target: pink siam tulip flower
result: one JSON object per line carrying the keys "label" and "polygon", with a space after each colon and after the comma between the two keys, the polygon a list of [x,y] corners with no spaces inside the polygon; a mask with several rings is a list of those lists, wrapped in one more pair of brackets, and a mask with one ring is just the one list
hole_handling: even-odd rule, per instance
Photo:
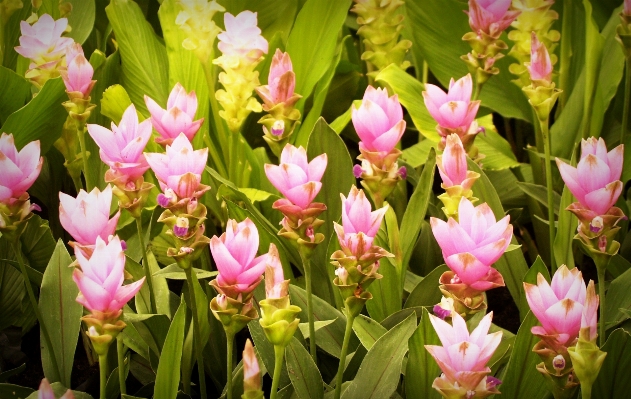
{"label": "pink siam tulip flower", "polygon": [[[462,389],[468,398],[478,397],[468,393],[493,392],[498,380],[488,376],[491,371],[487,364],[500,343],[502,335],[501,331],[488,334],[493,314],[492,312],[486,315],[470,334],[465,321],[458,313],[454,312],[452,316],[453,326],[437,317],[430,315],[430,320],[443,346],[425,345],[425,347],[436,361],[441,369],[443,374],[434,381],[433,387],[440,391],[444,389],[450,391]],[[458,395],[448,397],[466,397]]]}
{"label": "pink siam tulip flower", "polygon": [[343,194],[340,194],[342,201],[342,226],[334,222],[334,226],[338,239],[343,250],[349,251],[358,259],[371,248],[374,240],[388,207],[386,206],[371,212],[371,205],[365,195],[364,191],[353,186],[347,199]]}
{"label": "pink siam tulip flower", "polygon": [[256,91],[264,102],[267,108],[271,108],[278,104],[283,103],[290,108],[301,97],[294,93],[295,87],[295,74],[293,71],[292,63],[289,54],[281,51],[277,49],[272,60],[268,80],[268,85],[257,87]]}
{"label": "pink siam tulip flower", "polygon": [[61,37],[68,25],[68,20],[64,17],[56,21],[48,14],[44,14],[32,25],[25,21],[20,22],[21,33],[20,40],[20,46],[15,47],[16,52],[29,59],[37,66],[44,66],[48,63],[57,63],[65,54],[67,48],[73,44],[73,39],[64,37]]}
{"label": "pink siam tulip flower", "polygon": [[626,16],[631,16],[631,0],[624,0],[623,13]]}
{"label": "pink siam tulip flower", "polygon": [[[37,399],[55,399],[55,395],[53,390],[51,386],[45,377],[41,382],[39,386],[38,394],[37,395]],[[67,390],[65,394],[58,399],[75,399],[74,395],[71,390]]]}
{"label": "pink siam tulip flower", "polygon": [[145,278],[123,287],[125,263],[125,255],[122,248],[120,239],[116,236],[107,244],[98,236],[93,254],[89,260],[80,251],[75,254],[80,268],[74,269],[73,278],[80,290],[77,300],[92,313],[96,315],[113,315],[117,317],[123,307],[140,290]]}
{"label": "pink siam tulip flower", "polygon": [[282,266],[277,248],[274,244],[270,244],[270,249],[268,255],[268,262],[265,271],[265,280],[266,298],[269,299],[273,298],[276,299],[284,297],[288,295],[288,288],[289,280],[285,280]]}
{"label": "pink siam tulip flower", "polygon": [[39,175],[43,164],[43,159],[40,155],[40,144],[39,140],[31,142],[18,151],[15,145],[13,134],[2,133],[0,137],[0,179],[0,203],[9,203],[11,199],[16,199],[22,196],[32,185]]}
{"label": "pink siam tulip flower", "polygon": [[432,217],[430,221],[433,233],[442,251],[443,256],[447,265],[455,274],[447,284],[463,284],[477,291],[484,291],[504,285],[503,279],[497,270],[491,267],[504,253],[511,241],[513,229],[509,222],[509,215],[497,222],[491,208],[485,203],[475,207],[468,199],[463,197],[460,202],[458,211],[459,222],[451,218],[446,222]]}
{"label": "pink siam tulip flower", "polygon": [[446,139],[446,146],[442,155],[438,157],[437,164],[444,188],[456,186],[461,186],[463,190],[470,190],[479,174],[468,170],[467,161],[467,156],[463,146],[462,142],[457,134],[450,134]]}
{"label": "pink siam tulip flower", "polygon": [[134,181],[143,175],[150,168],[142,153],[151,135],[152,130],[150,119],[139,123],[137,113],[133,104],[126,109],[118,126],[116,126],[112,121],[111,130],[96,124],[88,124],[87,127],[89,133],[99,147],[101,160],[106,164],[119,176],[123,176],[130,181]]}
{"label": "pink siam tulip flower", "polygon": [[553,69],[549,53],[544,43],[543,43],[538,40],[536,32],[533,31],[531,39],[531,62],[526,64],[532,81],[544,81],[549,84],[551,83]]}
{"label": "pink siam tulip flower", "polygon": [[[373,158],[383,159],[391,152],[392,152],[404,133],[406,127],[406,123],[403,119],[403,111],[396,94],[388,98],[387,89],[376,89],[372,86],[368,86],[364,95],[361,106],[358,108],[352,107],[352,120],[356,131],[360,139],[359,148],[366,159],[367,153],[375,153]],[[370,162],[375,163],[375,159],[368,159]]]}
{"label": "pink siam tulip flower", "polygon": [[60,221],[65,230],[74,238],[78,244],[85,246],[95,246],[98,237],[107,242],[109,237],[115,234],[116,227],[120,216],[120,210],[110,219],[110,211],[112,199],[112,189],[109,184],[102,192],[96,187],[88,194],[85,190],[80,190],[79,194],[74,198],[64,193],[59,193],[60,204],[59,209],[59,215]]}
{"label": "pink siam tulip flower", "polygon": [[243,353],[243,369],[244,391],[245,393],[253,391],[260,391],[262,388],[260,369],[254,348],[250,339],[247,339]]}
{"label": "pink siam tulip flower", "polygon": [[234,220],[228,220],[225,232],[219,237],[213,236],[210,243],[210,249],[219,273],[214,281],[224,292],[223,293],[231,297],[252,292],[261,281],[268,263],[269,255],[265,254],[255,257],[259,247],[259,233],[251,219],[247,218],[239,223]]}
{"label": "pink siam tulip flower", "polygon": [[156,175],[162,190],[167,193],[169,189],[180,198],[198,198],[209,188],[201,184],[201,176],[206,165],[208,154],[208,148],[204,148],[199,150],[194,150],[188,138],[182,133],[171,144],[166,146],[166,153],[145,153],[147,161]]}
{"label": "pink siam tulip flower", "polygon": [[541,324],[532,328],[532,333],[538,336],[556,352],[562,352],[564,347],[572,346],[578,337],[582,325],[586,328],[591,341],[596,335],[596,325],[598,302],[598,297],[595,293],[592,281],[589,295],[580,271],[575,268],[570,270],[563,264],[555,273],[550,285],[540,272],[537,277],[537,285],[523,283],[527,300],[530,308]]}
{"label": "pink siam tulip flower", "polygon": [[174,87],[169,96],[167,103],[167,110],[163,109],[152,99],[145,95],[145,102],[151,114],[151,123],[161,137],[155,139],[157,143],[164,145],[171,144],[178,135],[182,132],[191,142],[205,119],[194,120],[198,105],[197,97],[194,91],[187,93],[184,87],[178,82]]}
{"label": "pink siam tulip flower", "polygon": [[438,131],[441,136],[444,144],[448,133],[457,133],[461,138],[466,147],[468,139],[466,143],[464,136],[468,134],[474,135],[478,133],[477,123],[474,123],[480,104],[480,100],[471,101],[473,86],[471,75],[469,74],[456,81],[452,78],[449,85],[449,89],[447,93],[437,86],[430,84],[426,84],[423,94],[425,104],[429,112],[438,124]]}
{"label": "pink siam tulip flower", "polygon": [[603,139],[592,137],[586,140],[582,140],[582,149],[581,158],[576,168],[565,163],[557,158],[556,161],[563,179],[568,188],[581,205],[594,213],[590,219],[599,215],[604,215],[616,202],[622,191],[623,185],[620,179],[623,163],[624,146],[620,145],[609,152]]}
{"label": "pink siam tulip flower", "polygon": [[226,56],[230,56],[245,57],[255,61],[268,52],[268,43],[261,34],[261,30],[257,25],[257,13],[246,10],[235,16],[229,13],[224,14],[225,31],[218,35],[219,42],[218,45],[219,50]]}
{"label": "pink siam tulip flower", "polygon": [[322,187],[321,179],[326,168],[327,162],[327,155],[323,154],[316,157],[310,162],[308,162],[306,151],[302,146],[297,148],[288,143],[283,150],[280,157],[280,165],[265,164],[265,173],[270,181],[286,198],[286,200],[279,200],[279,205],[274,207],[287,206],[297,207],[301,210],[308,208]]}
{"label": "pink siam tulip flower", "polygon": [[82,97],[87,99],[96,81],[92,80],[94,72],[93,67],[85,57],[82,47],[78,42],[68,47],[66,51],[67,70],[61,72],[62,80],[63,78],[68,93],[76,92],[81,93]]}
{"label": "pink siam tulip flower", "polygon": [[520,13],[519,11],[508,11],[513,0],[469,0],[469,11],[465,11],[469,16],[469,23],[472,31],[479,35],[483,33],[493,37],[498,38],[503,31],[515,20]]}

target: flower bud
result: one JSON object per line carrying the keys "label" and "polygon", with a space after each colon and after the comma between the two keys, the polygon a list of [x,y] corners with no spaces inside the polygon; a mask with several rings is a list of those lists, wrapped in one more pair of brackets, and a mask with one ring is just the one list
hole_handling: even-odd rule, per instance
{"label": "flower bud", "polygon": [[285,128],[285,124],[283,120],[277,120],[273,123],[272,127],[271,132],[274,136],[281,136],[283,133]]}
{"label": "flower bud", "polygon": [[189,222],[187,218],[183,217],[178,217],[176,221],[176,225],[173,227],[173,231],[176,236],[181,237],[186,236],[188,232],[189,226]]}
{"label": "flower bud", "polygon": [[595,216],[592,220],[590,224],[590,231],[594,233],[599,233],[602,229],[604,225],[603,218],[599,216]]}
{"label": "flower bud", "polygon": [[338,280],[341,285],[347,285],[348,272],[347,271],[344,267],[337,267],[335,271],[335,275],[337,276]]}
{"label": "flower bud", "polygon": [[562,371],[566,366],[566,362],[564,357],[560,354],[558,354],[553,358],[552,363],[554,369],[558,372]]}
{"label": "flower bud", "polygon": [[363,170],[360,164],[355,164],[353,168],[353,173],[356,179],[357,178],[361,178],[362,174],[363,174]]}

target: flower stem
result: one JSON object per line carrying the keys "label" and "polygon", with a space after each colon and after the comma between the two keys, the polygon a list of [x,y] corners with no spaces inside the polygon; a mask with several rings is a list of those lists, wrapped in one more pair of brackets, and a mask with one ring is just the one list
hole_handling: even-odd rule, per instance
{"label": "flower stem", "polygon": [[107,364],[107,354],[103,355],[99,355],[99,359],[100,381],[100,399],[106,399],[106,395],[107,377],[108,377],[107,372],[108,365]]}
{"label": "flower stem", "polygon": [[83,170],[85,181],[86,191],[90,192],[94,186],[90,180],[88,170],[89,170],[88,163],[88,159],[85,138],[86,127],[85,123],[77,122],[77,132],[81,148],[82,159],[83,165]]}
{"label": "flower stem", "polygon": [[563,35],[561,38],[560,57],[559,86],[563,91],[560,95],[559,105],[557,115],[558,116],[565,106],[570,93],[568,89],[570,78],[570,69],[572,53],[571,43],[572,13],[570,12],[572,5],[572,0],[563,0],[563,10],[562,29]]}
{"label": "flower stem", "polygon": [[599,310],[600,314],[599,321],[599,346],[602,348],[605,342],[605,334],[606,330],[605,325],[605,293],[606,289],[605,282],[606,277],[605,274],[608,261],[604,265],[594,259],[596,264],[597,270],[598,283],[599,301]]}
{"label": "flower stem", "polygon": [[620,139],[620,143],[624,144],[625,140],[625,136],[627,133],[629,121],[629,114],[631,106],[631,58],[627,58],[626,61],[625,84],[624,103],[622,121],[622,125]]}
{"label": "flower stem", "polygon": [[312,297],[312,272],[310,260],[307,255],[300,251],[300,255],[302,260],[305,274],[305,282],[307,298],[307,308],[309,331],[309,339],[310,353],[313,360],[317,365],[317,351],[314,318],[313,302]]}
{"label": "flower stem", "polygon": [[277,399],[277,394],[278,388],[281,377],[282,368],[284,357],[284,347],[278,345],[274,345],[275,361],[274,372],[273,376],[272,385],[270,396],[270,399]]}
{"label": "flower stem", "polygon": [[227,399],[232,399],[233,395],[232,389],[233,369],[233,357],[234,337],[234,333],[232,333],[226,330],[227,346]]}
{"label": "flower stem", "polygon": [[554,194],[552,182],[551,157],[551,140],[549,132],[548,119],[540,120],[541,130],[544,142],[545,160],[546,183],[547,189],[547,205],[548,211],[549,233],[550,269],[553,273],[556,269],[554,255],[555,230],[554,199]]}
{"label": "flower stem", "polygon": [[335,395],[333,399],[340,399],[341,394],[341,390],[343,382],[343,376],[346,360],[352,329],[352,327],[355,316],[353,316],[347,307],[346,317],[347,317],[346,323],[346,327],[340,357],[338,369],[336,377]]}
{"label": "flower stem", "polygon": [[194,282],[192,275],[192,267],[185,269],[189,292],[189,302],[190,302],[194,326],[194,341],[197,346],[195,351],[197,359],[198,372],[200,387],[201,399],[207,399],[206,390],[205,373],[203,359],[203,351],[200,325],[197,310]]}
{"label": "flower stem", "polygon": [[141,217],[137,217],[136,220],[137,229],[144,263],[145,279],[149,289],[150,297],[151,314],[157,314],[157,309],[156,302],[154,294],[152,277],[148,261],[144,239]]}
{"label": "flower stem", "polygon": [[18,237],[13,244],[13,249],[16,255],[24,281],[31,305],[36,315],[36,317],[40,325],[40,328],[49,351],[49,355],[56,375],[52,376],[51,380],[61,380],[61,376],[62,374],[57,361],[55,352],[47,329],[45,325],[34,294],[22,255]]}
{"label": "flower stem", "polygon": [[125,362],[124,355],[125,347],[122,334],[118,334],[116,338],[117,342],[117,348],[118,368],[119,380],[120,392],[122,395],[128,393],[126,392],[125,369]]}

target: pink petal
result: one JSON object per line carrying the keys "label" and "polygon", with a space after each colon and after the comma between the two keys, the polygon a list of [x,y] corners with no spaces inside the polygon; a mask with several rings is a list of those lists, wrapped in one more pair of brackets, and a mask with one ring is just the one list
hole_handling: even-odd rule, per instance
{"label": "pink petal", "polygon": [[445,262],[449,268],[455,272],[463,283],[469,285],[474,283],[486,276],[489,270],[489,266],[482,263],[470,253],[466,252],[464,253],[460,253],[445,257]]}
{"label": "pink petal", "polygon": [[578,163],[577,170],[580,186],[588,193],[606,186],[606,185],[612,181],[609,180],[611,172],[606,162],[590,154]]}
{"label": "pink petal", "polygon": [[615,204],[621,194],[623,186],[622,182],[618,180],[608,184],[606,187],[591,192],[585,195],[584,204],[597,214],[603,215]]}

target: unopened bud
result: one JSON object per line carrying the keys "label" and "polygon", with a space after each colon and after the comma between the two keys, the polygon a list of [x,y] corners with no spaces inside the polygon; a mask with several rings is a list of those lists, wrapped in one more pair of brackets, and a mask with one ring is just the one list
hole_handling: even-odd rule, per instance
{"label": "unopened bud", "polygon": [[126,251],[128,247],[125,240],[120,240],[121,246],[121,248],[124,250],[122,251]]}
{"label": "unopened bud", "polygon": [[487,390],[491,389],[503,383],[502,382],[500,379],[499,379],[495,377],[491,376],[487,376],[486,379],[486,384]]}
{"label": "unopened bud", "polygon": [[604,236],[600,236],[598,240],[598,247],[601,252],[606,252],[607,246],[607,237],[603,235]]}
{"label": "unopened bud", "polygon": [[592,219],[592,220],[590,224],[590,231],[594,233],[598,233],[603,229],[604,223],[602,217],[598,216],[597,216]]}
{"label": "unopened bud", "polygon": [[401,166],[403,167],[399,168],[398,173],[401,177],[401,178],[405,180],[407,177],[407,170],[405,166]]}
{"label": "unopened bud", "polygon": [[347,271],[344,267],[339,267],[335,270],[335,274],[338,278],[339,283],[342,285],[347,285],[348,272]]}
{"label": "unopened bud", "polygon": [[285,124],[283,120],[276,120],[273,124],[271,130],[272,135],[277,136],[281,136],[284,132],[285,128]]}
{"label": "unopened bud", "polygon": [[361,165],[357,164],[353,166],[353,173],[356,179],[361,177],[363,173],[363,169],[362,169]]}
{"label": "unopened bud", "polygon": [[314,227],[310,225],[305,231],[306,236],[310,239],[311,243],[315,241],[315,233],[313,228]]}
{"label": "unopened bud", "polygon": [[565,369],[566,363],[565,358],[560,354],[553,358],[552,363],[553,366],[556,371],[561,371]]}
{"label": "unopened bud", "polygon": [[90,326],[88,330],[87,334],[92,337],[97,337],[101,334],[99,334],[94,326]]}
{"label": "unopened bud", "polygon": [[30,206],[29,210],[32,212],[34,211],[41,212],[42,210],[40,206],[36,204],[32,203]]}
{"label": "unopened bud", "polygon": [[451,284],[460,284],[461,282],[461,281],[458,275],[454,275],[454,276],[450,281]]}
{"label": "unopened bud", "polygon": [[242,316],[243,315],[247,315],[253,307],[252,301],[251,300],[244,304],[244,305],[241,311]]}
{"label": "unopened bud", "polygon": [[187,218],[183,217],[178,217],[176,221],[176,225],[173,227],[173,231],[176,236],[181,237],[185,236],[188,232],[189,226],[189,222]]}
{"label": "unopened bud", "polygon": [[221,294],[216,297],[216,301],[218,306],[221,310],[226,310],[228,304],[226,296],[223,294]]}
{"label": "unopened bud", "polygon": [[190,214],[191,214],[196,210],[198,203],[197,199],[194,197],[192,197],[187,205],[187,213]]}

